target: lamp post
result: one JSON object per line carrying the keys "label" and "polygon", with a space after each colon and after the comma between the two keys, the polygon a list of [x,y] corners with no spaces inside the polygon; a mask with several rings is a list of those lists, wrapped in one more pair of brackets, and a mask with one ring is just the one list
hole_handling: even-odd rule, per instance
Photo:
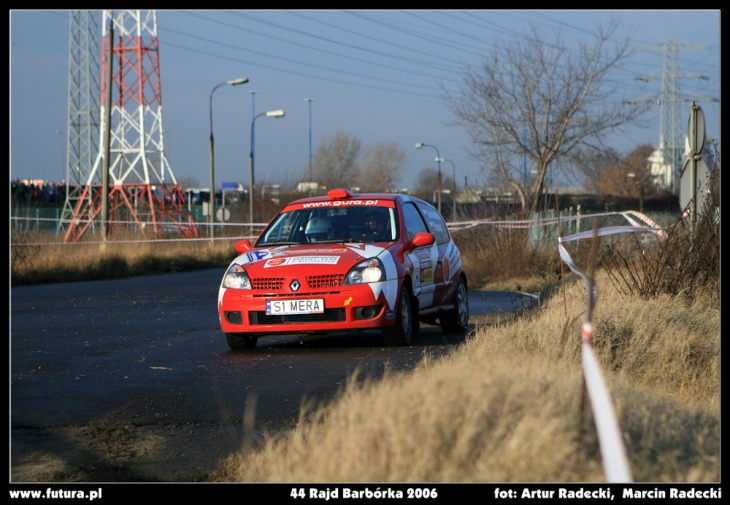
{"label": "lamp post", "polygon": [[309,143],[309,175],[311,178],[312,160],[312,124],[311,120],[312,102],[315,100],[311,98],[306,98],[304,99],[309,105],[309,139],[308,137]]}
{"label": "lamp post", "polygon": [[65,157],[65,151],[66,153],[65,146],[65,142],[63,136],[63,132],[57,128],[56,133],[62,135],[61,140],[62,138],[62,147],[61,152],[62,156],[61,158],[62,176],[60,180],[63,181],[66,177],[65,162],[66,164]]}
{"label": "lamp post", "polygon": [[249,209],[250,231],[250,235],[253,236],[253,214],[254,186],[254,134],[255,120],[262,116],[266,116],[278,118],[284,118],[285,114],[284,110],[274,110],[258,114],[253,117],[251,125],[251,145],[249,162]]}
{"label": "lamp post", "polygon": [[208,219],[209,223],[209,236],[212,240],[214,237],[214,221],[215,197],[214,174],[214,143],[213,126],[212,101],[214,92],[219,88],[225,85],[235,86],[245,84],[250,81],[246,78],[238,78],[218,84],[211,91],[209,102],[210,120],[210,184],[209,211]]}
{"label": "lamp post", "polygon": [[452,164],[452,177],[453,181],[452,196],[452,221],[455,222],[456,220],[456,183],[455,170],[455,166],[452,160],[444,158],[441,158],[441,161],[446,161]]}
{"label": "lamp post", "polygon": [[[252,121],[254,121],[256,116],[255,111],[255,94],[259,92],[256,90],[248,90],[247,93],[251,94],[252,100],[252,106],[251,111],[252,111],[251,115]],[[253,132],[252,133],[252,138],[251,143],[252,147],[254,145],[254,141]],[[250,190],[252,188],[249,188],[249,192]],[[253,147],[250,148],[253,150]]]}
{"label": "lamp post", "polygon": [[639,197],[640,207],[639,211],[643,214],[643,200],[644,194],[643,181],[638,177],[636,173],[632,172],[627,174],[627,178],[631,179],[634,184],[639,183]]}
{"label": "lamp post", "polygon": [[437,153],[437,157],[436,160],[438,164],[438,182],[437,189],[438,193],[437,198],[437,209],[440,214],[441,212],[441,205],[442,177],[441,173],[440,162],[441,158],[438,150],[435,146],[422,143],[417,143],[416,146],[417,149],[421,149],[424,147],[430,147],[435,149]]}

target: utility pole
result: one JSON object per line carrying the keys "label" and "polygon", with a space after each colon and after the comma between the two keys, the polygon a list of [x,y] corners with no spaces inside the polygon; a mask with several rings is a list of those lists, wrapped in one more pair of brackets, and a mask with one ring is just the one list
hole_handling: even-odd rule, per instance
{"label": "utility pole", "polygon": [[661,44],[653,44],[636,49],[636,51],[664,51],[664,61],[661,75],[654,74],[635,78],[644,82],[657,79],[662,81],[662,89],[659,97],[642,97],[628,102],[632,103],[653,103],[661,105],[660,116],[660,127],[659,148],[662,152],[663,166],[669,168],[664,181],[666,187],[675,192],[679,190],[679,171],[683,146],[680,123],[680,104],[691,101],[720,101],[714,98],[698,97],[687,97],[686,93],[682,94],[680,88],[680,79],[686,79],[709,80],[708,77],[692,73],[685,73],[680,70],[678,51],[691,50],[706,50],[710,47],[686,43],[676,40],[666,40]]}

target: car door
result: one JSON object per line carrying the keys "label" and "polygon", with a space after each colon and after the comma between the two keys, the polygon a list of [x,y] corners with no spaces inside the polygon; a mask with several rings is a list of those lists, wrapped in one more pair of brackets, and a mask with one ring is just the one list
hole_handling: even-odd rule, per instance
{"label": "car door", "polygon": [[[412,279],[413,295],[419,299],[419,308],[424,309],[433,306],[435,289],[434,276],[438,259],[438,248],[435,243],[430,246],[418,248],[406,254],[413,266]],[[403,216],[408,240],[412,240],[418,232],[431,232],[418,208],[411,202],[405,202],[403,206]]]}
{"label": "car door", "polygon": [[436,245],[435,262],[433,273],[434,305],[441,305],[448,302],[445,298],[453,281],[450,277],[450,270],[453,265],[449,265],[448,255],[452,247],[454,247],[446,225],[443,219],[436,209],[427,204],[419,201],[417,205],[423,215],[431,233],[433,234],[436,240],[435,245]]}

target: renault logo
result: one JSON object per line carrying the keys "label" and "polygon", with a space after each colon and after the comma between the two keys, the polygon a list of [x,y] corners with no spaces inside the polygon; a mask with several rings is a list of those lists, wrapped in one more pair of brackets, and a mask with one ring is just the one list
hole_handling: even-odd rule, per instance
{"label": "renault logo", "polygon": [[299,281],[295,279],[292,282],[290,285],[291,290],[296,292],[299,289],[300,285]]}

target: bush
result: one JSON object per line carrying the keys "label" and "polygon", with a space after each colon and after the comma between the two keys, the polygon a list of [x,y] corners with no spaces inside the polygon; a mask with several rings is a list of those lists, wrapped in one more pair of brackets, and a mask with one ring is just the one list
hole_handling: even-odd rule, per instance
{"label": "bush", "polygon": [[715,156],[716,161],[711,171],[709,187],[709,193],[695,223],[692,214],[686,213],[667,229],[667,239],[661,239],[642,244],[640,254],[632,254],[620,251],[615,247],[610,246],[605,249],[600,258],[600,264],[607,271],[614,286],[625,295],[636,294],[644,298],[655,298],[661,294],[682,295],[689,304],[701,290],[711,290],[719,295],[720,269],[719,156]]}
{"label": "bush", "polygon": [[464,266],[470,285],[479,288],[486,284],[492,284],[513,279],[517,279],[524,284],[534,277],[544,282],[559,279],[561,271],[557,247],[536,249],[528,246],[529,230],[523,229],[515,229],[495,228],[488,224],[459,231],[452,234],[454,240],[461,253]]}

